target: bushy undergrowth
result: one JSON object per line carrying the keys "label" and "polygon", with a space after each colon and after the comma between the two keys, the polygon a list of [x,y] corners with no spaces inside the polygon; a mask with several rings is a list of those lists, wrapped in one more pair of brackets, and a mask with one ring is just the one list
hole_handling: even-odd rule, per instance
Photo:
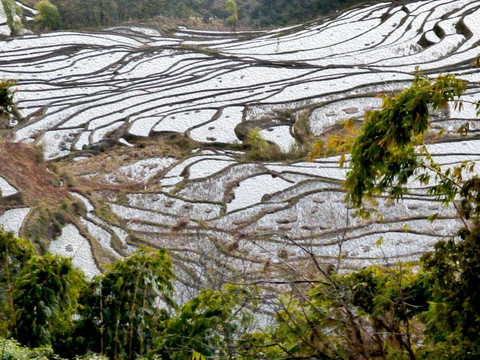
{"label": "bushy undergrowth", "polygon": [[22,346],[16,341],[12,339],[6,339],[0,337],[0,356],[2,360],[49,360],[53,353],[52,349],[46,348],[32,349]]}
{"label": "bushy undergrowth", "polygon": [[309,144],[296,143],[291,146],[290,150],[286,152],[282,151],[278,145],[267,141],[260,133],[262,129],[258,127],[251,128],[244,143],[247,147],[245,154],[246,160],[253,161],[273,161],[296,160],[306,157],[309,152],[310,148]]}
{"label": "bushy undergrowth", "polygon": [[226,285],[222,291],[205,290],[182,306],[175,303],[172,296],[174,276],[171,260],[165,250],[152,250],[142,246],[132,255],[111,265],[103,274],[87,283],[82,272],[72,266],[70,259],[47,253],[40,257],[34,254],[30,242],[16,237],[11,233],[0,231],[0,336],[11,337],[26,346],[53,349],[56,355],[70,359],[90,353],[100,353],[111,359],[135,359],[142,357],[169,359],[188,359],[194,351],[202,355],[228,357],[237,333],[251,322],[251,311],[255,301],[245,301],[250,295],[250,290]]}
{"label": "bushy undergrowth", "polygon": [[[57,355],[55,355],[52,349],[43,347],[33,349],[23,346],[13,339],[8,339],[0,337],[0,359],[3,360],[63,360]],[[75,357],[75,360],[108,360],[108,358],[104,356],[97,354],[89,354],[79,357]]]}

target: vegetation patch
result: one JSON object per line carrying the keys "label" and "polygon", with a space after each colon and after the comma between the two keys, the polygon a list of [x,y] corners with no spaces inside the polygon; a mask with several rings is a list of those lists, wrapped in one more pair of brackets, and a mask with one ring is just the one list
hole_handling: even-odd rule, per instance
{"label": "vegetation patch", "polygon": [[47,251],[51,240],[59,236],[61,233],[63,226],[69,223],[76,223],[78,217],[85,214],[85,209],[82,203],[77,199],[69,197],[57,205],[40,204],[33,206],[23,225],[21,233],[33,241],[40,249],[42,253]]}
{"label": "vegetation patch", "polygon": [[65,159],[58,162],[59,166],[74,177],[79,183],[87,188],[89,183],[94,187],[93,182],[83,178],[78,177],[83,175],[106,174],[124,165],[135,162],[142,159],[155,158],[171,157],[179,159],[190,154],[192,150],[202,146],[202,145],[180,134],[159,134],[146,138],[130,138],[127,140],[136,146],[133,152],[131,148],[116,144],[111,147],[105,147],[102,152],[95,149],[85,150],[79,155],[87,158],[77,161],[70,161],[76,156],[80,154],[71,155]]}
{"label": "vegetation patch", "polygon": [[68,190],[65,185],[69,180],[57,174],[55,167],[43,160],[43,156],[39,155],[39,149],[35,148],[34,146],[22,143],[16,143],[0,140],[0,172],[7,180],[10,183],[21,192],[24,204],[29,206],[38,204],[58,206],[64,199],[68,198]]}

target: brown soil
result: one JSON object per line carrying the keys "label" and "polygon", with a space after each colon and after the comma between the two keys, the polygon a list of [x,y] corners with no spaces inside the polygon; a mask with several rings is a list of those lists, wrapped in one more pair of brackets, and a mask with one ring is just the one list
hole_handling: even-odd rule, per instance
{"label": "brown soil", "polygon": [[34,204],[56,205],[69,196],[66,188],[60,186],[60,178],[50,169],[48,164],[43,160],[41,155],[37,149],[30,145],[19,143],[8,142],[0,140],[0,173],[8,182],[22,193],[24,203],[30,206]]}
{"label": "brown soil", "polygon": [[89,158],[74,162],[70,159],[66,159],[59,162],[59,166],[64,170],[76,177],[83,175],[97,173],[108,173],[122,166],[144,159],[159,157],[173,157],[179,159],[190,153],[192,149],[201,145],[182,136],[173,135],[165,139],[152,137],[145,139],[129,140],[137,146],[134,147],[116,146],[106,149],[104,152],[91,155],[87,153],[85,155]]}

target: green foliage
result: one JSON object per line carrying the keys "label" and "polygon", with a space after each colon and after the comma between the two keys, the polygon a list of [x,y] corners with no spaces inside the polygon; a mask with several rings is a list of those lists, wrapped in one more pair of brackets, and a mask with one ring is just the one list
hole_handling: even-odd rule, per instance
{"label": "green foliage", "polygon": [[237,6],[235,2],[235,0],[227,0],[225,4],[226,9],[229,15],[227,19],[228,24],[231,26],[233,31],[235,32],[237,26],[238,20],[238,13]]}
{"label": "green foliage", "polygon": [[22,269],[34,254],[33,249],[30,243],[22,239],[15,237],[13,233],[0,230],[0,335],[5,336],[8,334],[8,329],[10,324],[14,323],[14,319],[13,292],[15,283]]}
{"label": "green foliage", "polygon": [[307,153],[300,147],[293,147],[291,153],[283,153],[277,145],[272,143],[269,143],[260,133],[262,129],[259,127],[254,127],[249,130],[247,137],[244,141],[248,148],[246,152],[246,157],[248,160],[261,161],[266,161],[283,160],[292,156],[298,159],[301,155]]}
{"label": "green foliage", "polygon": [[52,354],[52,350],[48,348],[29,349],[18,344],[15,340],[9,339],[0,338],[0,352],[2,360],[29,360],[33,359],[38,360],[45,360],[49,359]]}
{"label": "green foliage", "polygon": [[72,318],[78,307],[78,299],[81,291],[85,285],[85,278],[81,271],[73,267],[70,259],[56,256],[47,253],[42,257],[33,256],[23,267],[16,281],[13,293],[13,301],[15,312],[15,321],[14,330],[15,338],[24,344],[31,347],[46,346],[51,346],[58,336],[65,334],[72,325]]}
{"label": "green foliage", "polygon": [[152,17],[161,13],[166,13],[168,8],[176,6],[179,2],[168,2],[164,0],[117,0],[56,0],[55,4],[58,8],[59,13],[64,25],[71,28],[98,26],[103,26],[128,21],[135,19]]}
{"label": "green foliage", "polygon": [[11,33],[11,36],[15,36],[19,34],[22,30],[23,26],[21,18],[22,12],[21,8],[17,7],[14,0],[1,0],[2,5],[7,19],[7,25],[10,29]]}
{"label": "green foliage", "polygon": [[[0,354],[2,360],[36,360],[61,359],[54,354],[52,349],[43,347],[33,349],[22,346],[16,341],[12,339],[8,339],[0,338]],[[75,357],[75,360],[108,360],[108,359],[97,354],[90,354],[85,356],[79,357]]]}
{"label": "green foliage", "polygon": [[432,357],[450,351],[449,357],[457,359],[476,359],[480,357],[480,342],[478,336],[480,328],[480,229],[477,223],[470,231],[462,230],[460,242],[452,240],[436,243],[434,252],[426,254],[423,258],[424,267],[430,274],[429,280],[432,284],[432,299],[429,310],[425,315],[427,341],[436,346],[430,351],[424,351]]}
{"label": "green foliage", "polygon": [[249,130],[246,143],[249,147],[249,153],[252,158],[262,158],[267,152],[269,148],[269,144],[265,139],[260,133],[262,128],[256,127]]}
{"label": "green foliage", "polygon": [[[427,191],[446,205],[453,205],[464,226],[459,232],[460,238],[437,242],[433,252],[425,254],[421,261],[424,273],[417,278],[419,282],[425,284],[419,294],[423,293],[416,308],[425,310],[419,316],[425,327],[423,346],[417,348],[417,357],[425,359],[449,358],[454,359],[476,359],[480,357],[480,342],[478,336],[480,329],[480,180],[476,175],[465,181],[462,173],[473,170],[474,163],[463,162],[458,166],[444,169],[437,164],[422,144],[424,135],[429,127],[429,109],[438,109],[452,101],[459,110],[463,107],[459,97],[466,88],[466,83],[458,80],[452,75],[440,76],[433,82],[426,78],[417,77],[413,85],[394,98],[384,97],[382,110],[370,113],[352,149],[352,169],[345,184],[352,204],[359,208],[365,199],[369,200],[387,191],[391,200],[399,199],[406,191],[405,184],[414,175],[422,184],[428,185],[432,176],[436,181]],[[375,299],[367,299],[363,305],[375,304]],[[394,316],[400,320],[403,314],[399,313]],[[477,111],[480,106],[477,101]],[[435,219],[435,213],[430,219]]]}
{"label": "green foliage", "polygon": [[226,0],[179,0],[175,1],[157,0],[54,0],[55,4],[58,8],[64,25],[70,28],[78,28],[96,26],[101,26],[139,19],[151,18],[158,15],[178,19],[187,19],[192,18],[201,19],[206,23],[220,19],[226,19],[231,26],[235,28],[239,25],[251,27],[258,27],[275,26],[303,22],[335,11],[363,1],[364,0],[304,0],[300,1],[282,0],[250,0],[246,1],[228,0],[227,3],[233,3],[238,6],[226,6]]}
{"label": "green foliage", "polygon": [[288,357],[288,353],[294,354],[287,350],[286,344],[287,340],[277,334],[271,329],[265,329],[262,331],[258,331],[244,334],[237,342],[237,351],[240,355],[240,359],[280,359]]}
{"label": "green foliage", "polygon": [[213,357],[226,358],[233,356],[235,336],[243,327],[249,324],[252,318],[249,311],[245,310],[245,305],[254,306],[255,302],[251,301],[251,294],[243,288],[228,286],[223,292],[210,290],[201,292],[198,296],[187,302],[178,312],[175,317],[166,320],[162,323],[163,331],[157,339],[155,353],[163,359],[190,359],[196,353],[209,358]]}
{"label": "green foliage", "polygon": [[415,335],[412,327],[413,317],[424,309],[426,291],[418,277],[413,274],[410,267],[394,269],[384,269],[377,267],[371,267],[348,275],[332,274],[313,288],[305,299],[297,300],[287,297],[280,301],[284,309],[276,314],[278,325],[269,337],[256,335],[254,344],[249,344],[250,352],[255,349],[264,353],[265,358],[286,358],[294,356],[300,358],[343,359],[393,359],[407,358],[415,351],[412,339]]}
{"label": "green foliage", "polygon": [[[172,282],[174,278],[171,261],[165,250],[154,251],[145,247],[142,247],[130,257],[115,263],[103,274],[95,278],[92,283],[81,297],[83,308],[80,312],[81,318],[74,334],[74,345],[69,348],[79,351],[88,349],[105,355],[112,359],[134,359],[148,352],[151,348],[154,337],[158,335],[158,323],[169,316],[167,310],[176,308],[172,298]],[[159,308],[160,299],[168,308]]]}
{"label": "green foliage", "polygon": [[49,2],[48,0],[40,0],[35,6],[35,8],[38,12],[34,19],[35,26],[39,29],[44,30],[55,30],[61,28],[61,18],[57,7]]}
{"label": "green foliage", "polygon": [[[408,180],[418,168],[430,168],[425,158],[416,151],[416,146],[423,142],[423,138],[429,127],[429,109],[437,110],[451,101],[456,101],[457,106],[461,107],[460,96],[466,88],[466,82],[456,79],[454,75],[442,75],[432,82],[429,78],[417,76],[411,87],[394,97],[383,96],[382,110],[369,112],[361,129],[361,133],[353,145],[351,153],[351,170],[347,175],[345,186],[348,191],[348,199],[354,207],[360,207],[364,200],[370,200],[384,192],[388,192],[389,196],[396,200],[402,197],[406,190],[405,186]],[[448,180],[442,188],[437,188],[438,194],[444,192],[449,185]],[[447,202],[451,199],[449,195]]]}
{"label": "green foliage", "polygon": [[[172,300],[172,282],[174,278],[172,263],[165,250],[154,251],[143,246],[128,258],[116,262],[90,283],[86,283],[80,270],[73,268],[70,259],[46,254],[42,257],[35,256],[29,243],[8,233],[0,232],[1,265],[2,315],[1,323],[7,336],[8,325],[17,340],[30,347],[44,346],[52,355],[51,347],[59,354],[69,358],[84,355],[83,359],[91,359],[90,353],[100,353],[111,359],[134,359],[144,356],[168,359],[184,359],[232,355],[238,335],[246,331],[252,319],[251,311],[257,304],[249,290],[227,285],[223,291],[204,291],[180,308]],[[25,354],[34,352],[25,349]]]}
{"label": "green foliage", "polygon": [[224,291],[205,291],[179,308],[172,299],[174,277],[172,263],[165,250],[154,251],[143,246],[128,258],[116,262],[90,283],[86,283],[81,271],[73,267],[69,259],[47,253],[42,257],[35,256],[29,243],[15,237],[10,233],[0,232],[2,316],[1,323],[4,335],[9,329],[18,341],[30,347],[46,346],[50,357],[52,347],[58,354],[70,358],[84,355],[83,359],[91,359],[90,353],[100,353],[111,359],[134,359],[144,356],[160,356],[165,359],[189,359],[193,356],[199,358],[217,355],[226,356],[232,354],[238,333],[245,332],[252,319],[251,310],[257,302],[249,300],[252,295],[244,288],[226,286]]}
{"label": "green foliage", "polygon": [[13,99],[14,93],[11,88],[17,83],[11,80],[6,80],[4,81],[0,81],[0,117],[7,116],[13,112],[14,108],[14,101]]}
{"label": "green foliage", "polygon": [[362,0],[304,0],[300,1],[282,0],[265,0],[261,1],[257,1],[248,14],[250,24],[264,27],[267,26],[276,26],[303,22],[324,15],[332,13],[337,10],[363,2]]}

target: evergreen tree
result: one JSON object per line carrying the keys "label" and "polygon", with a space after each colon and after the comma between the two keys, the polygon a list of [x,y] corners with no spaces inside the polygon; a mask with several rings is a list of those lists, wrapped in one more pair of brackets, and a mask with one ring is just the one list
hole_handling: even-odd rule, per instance
{"label": "evergreen tree", "polygon": [[13,97],[14,93],[11,88],[15,85],[16,81],[0,81],[0,117],[9,116],[15,109]]}
{"label": "evergreen tree", "polygon": [[78,299],[81,291],[86,284],[84,274],[73,266],[69,258],[54,256],[47,253],[41,257],[33,256],[23,267],[15,283],[13,294],[13,303],[15,311],[15,318],[14,333],[17,340],[30,347],[47,346],[52,346],[56,339],[67,333],[72,326],[73,316],[78,310]]}
{"label": "evergreen tree", "polygon": [[15,237],[13,233],[0,230],[0,336],[7,336],[12,325],[15,325],[13,291],[18,277],[21,271],[34,254],[33,249],[30,243],[22,239]]}
{"label": "evergreen tree", "polygon": [[227,0],[225,4],[227,12],[228,12],[229,16],[226,21],[230,24],[234,33],[236,30],[237,25],[238,21],[238,13],[237,6],[235,2],[235,0]]}
{"label": "evergreen tree", "polygon": [[74,348],[79,351],[88,349],[105,355],[112,359],[135,359],[150,351],[155,337],[159,334],[158,324],[170,315],[168,309],[174,309],[175,305],[172,299],[172,282],[174,278],[171,261],[166,250],[153,250],[143,247],[127,258],[116,262],[101,275],[94,278],[92,283],[83,294],[80,300],[83,306],[81,317],[74,336]]}
{"label": "evergreen tree", "polygon": [[39,29],[44,30],[58,30],[61,26],[61,20],[59,12],[57,7],[49,2],[48,0],[41,0],[34,6],[38,12],[34,19],[35,26]]}

